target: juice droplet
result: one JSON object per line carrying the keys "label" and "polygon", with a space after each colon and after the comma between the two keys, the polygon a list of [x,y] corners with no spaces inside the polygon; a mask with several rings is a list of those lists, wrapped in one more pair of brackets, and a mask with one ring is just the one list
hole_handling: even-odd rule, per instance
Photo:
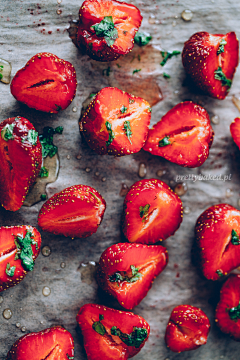
{"label": "juice droplet", "polygon": [[0,81],[4,83],[9,84],[11,80],[11,72],[12,68],[11,63],[3,59],[0,59]]}
{"label": "juice droplet", "polygon": [[226,197],[229,198],[232,196],[233,196],[233,191],[231,189],[227,189],[226,192]]}
{"label": "juice droplet", "polygon": [[19,328],[21,327],[21,325],[18,321],[18,323],[16,323],[16,327]]}
{"label": "juice droplet", "polygon": [[185,214],[189,214],[191,211],[191,209],[187,206],[183,208],[184,215]]}
{"label": "juice droplet", "polygon": [[85,170],[88,174],[91,170],[91,169],[87,167]]}
{"label": "juice droplet", "polygon": [[155,24],[156,20],[155,22],[155,15],[150,15],[148,20],[149,24]]}
{"label": "juice droplet", "polygon": [[236,95],[233,95],[232,100],[233,104],[236,106],[239,111],[240,111],[240,98],[235,96]]}
{"label": "juice droplet", "polygon": [[161,170],[161,169],[157,171],[156,174],[159,178],[160,177],[166,174],[166,170]]}
{"label": "juice droplet", "polygon": [[127,195],[125,194],[127,194],[129,189],[127,185],[123,183],[122,184],[122,185],[119,195],[123,197]]}
{"label": "juice droplet", "polygon": [[67,155],[67,160],[70,160],[71,156],[70,158],[70,155]]}
{"label": "juice droplet", "polygon": [[0,298],[0,305],[4,300],[4,299],[1,295]]}
{"label": "juice droplet", "polygon": [[57,0],[57,3],[60,4],[62,3],[62,0]]}
{"label": "juice droplet", "polygon": [[211,122],[216,125],[219,124],[219,117],[216,115],[215,115],[211,117]]}
{"label": "juice droplet", "polygon": [[191,10],[185,9],[187,10],[184,10],[181,14],[182,19],[185,21],[191,21],[191,20],[193,16],[193,14]]}
{"label": "juice droplet", "polygon": [[75,157],[79,160],[83,157],[81,156],[83,155],[79,154]]}
{"label": "juice droplet", "polygon": [[81,281],[89,285],[93,282],[95,281],[96,268],[96,264],[94,261],[90,261],[87,263],[82,263],[79,268],[79,270],[81,274]]}
{"label": "juice droplet", "polygon": [[21,329],[22,332],[25,332],[26,331],[26,327],[24,325]]}
{"label": "juice droplet", "polygon": [[11,309],[8,308],[4,310],[3,313],[3,317],[8,320],[9,319],[12,317],[12,313]]}
{"label": "juice droplet", "polygon": [[104,182],[106,181],[106,177],[104,177],[101,179],[103,183]]}
{"label": "juice droplet", "polygon": [[180,183],[176,185],[174,189],[175,193],[180,196],[184,195],[187,191],[188,187],[187,189],[187,184],[185,183]]}
{"label": "juice droplet", "polygon": [[140,178],[144,178],[145,177],[147,172],[146,165],[144,163],[140,163],[139,167],[138,174]]}
{"label": "juice droplet", "polygon": [[73,107],[72,111],[75,112],[77,112],[77,107]]}
{"label": "juice droplet", "polygon": [[101,174],[99,172],[95,172],[95,176],[99,176]]}
{"label": "juice droplet", "polygon": [[46,257],[47,257],[51,254],[51,250],[49,246],[44,246],[42,249],[42,255]]}
{"label": "juice droplet", "polygon": [[51,289],[49,287],[45,286],[44,288],[43,286],[42,293],[45,297],[46,297],[50,295],[51,293]]}
{"label": "juice droplet", "polygon": [[66,263],[64,262],[63,261],[60,265],[61,268],[65,268],[66,267]]}
{"label": "juice droplet", "polygon": [[62,11],[61,9],[57,9],[56,13],[59,15],[63,12]]}
{"label": "juice droplet", "polygon": [[176,21],[173,21],[172,24],[173,28],[174,27],[177,25]]}

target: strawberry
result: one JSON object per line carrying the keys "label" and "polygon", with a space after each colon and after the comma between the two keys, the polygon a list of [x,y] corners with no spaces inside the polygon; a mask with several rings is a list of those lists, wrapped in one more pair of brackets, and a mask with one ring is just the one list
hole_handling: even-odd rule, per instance
{"label": "strawberry", "polygon": [[94,304],[86,304],[80,308],[77,319],[83,335],[85,349],[87,354],[88,360],[96,360],[100,359],[109,360],[126,360],[132,357],[138,353],[144,345],[148,338],[150,332],[150,328],[147,322],[141,317],[129,312],[125,312]]}
{"label": "strawberry", "polygon": [[79,11],[80,24],[79,24],[77,40],[79,47],[83,48],[91,58],[101,61],[112,61],[130,52],[134,45],[134,38],[137,31],[141,24],[142,17],[138,8],[133,5],[127,3],[111,0],[86,0],[83,3]]}
{"label": "strawberry", "polygon": [[232,81],[239,59],[239,45],[238,40],[234,32],[227,33],[226,35],[222,34],[213,35],[206,32],[199,32],[192,35],[188,41],[184,45],[182,56],[183,65],[186,71],[191,77],[197,86],[205,93],[213,98],[224,99],[227,95],[231,87]]}
{"label": "strawberry", "polygon": [[38,225],[43,230],[59,235],[82,238],[90,236],[96,232],[102,220],[106,206],[106,202],[98,192],[92,187],[85,185],[76,185],[65,189],[62,191],[53,195],[50,199],[45,202],[40,210],[38,218]]}
{"label": "strawberry", "polygon": [[151,117],[151,109],[149,103],[143,99],[127,93],[117,88],[108,87],[103,89],[94,97],[83,116],[80,125],[80,129],[90,147],[99,154],[107,154],[117,156],[121,156],[138,152],[143,146],[146,140]]}
{"label": "strawberry", "polygon": [[166,248],[160,246],[150,246],[139,244],[120,243],[112,246],[106,249],[101,256],[99,263],[97,278],[100,286],[111,295],[115,297],[122,306],[126,309],[131,309],[140,303],[151,287],[154,279],[158,275],[164,270],[168,262],[168,256]]}
{"label": "strawberry", "polygon": [[48,360],[65,360],[74,359],[74,341],[70,333],[66,330],[59,326],[49,328],[41,331],[27,334],[18,339],[13,345],[7,355],[7,360],[37,360],[41,359]]}
{"label": "strawberry", "polygon": [[200,309],[190,305],[179,305],[173,309],[166,329],[165,338],[166,345],[174,352],[180,352],[185,351],[194,350],[198,348],[202,345],[206,344],[208,335],[210,330],[210,323],[208,318],[204,312]]}
{"label": "strawberry", "polygon": [[66,109],[70,104],[75,96],[77,84],[75,69],[72,64],[50,53],[38,53],[29,60],[24,67],[17,72],[11,83],[11,93],[17,100],[27,105],[28,107],[45,112],[56,113],[60,110]]}
{"label": "strawberry", "polygon": [[230,127],[230,131],[233,139],[237,146],[240,148],[240,118],[235,118],[233,122],[231,123]]}
{"label": "strawberry", "polygon": [[25,225],[23,226],[0,227],[0,292],[18,284],[26,276],[27,272],[33,270],[35,260],[39,254],[41,243],[41,237],[38,231],[34,227]]}
{"label": "strawberry", "polygon": [[166,159],[181,166],[188,167],[197,167],[202,165],[208,157],[210,148],[213,140],[214,133],[211,127],[210,120],[207,111],[200,106],[190,101],[186,101],[179,104],[174,107],[149,131],[147,140],[144,146],[144,149],[154,155],[161,156]]}
{"label": "strawberry", "polygon": [[218,326],[220,327],[221,331],[230,335],[237,341],[240,341],[240,275],[231,274],[223,285],[220,292],[220,300],[217,306],[216,311],[215,320]]}
{"label": "strawberry", "polygon": [[41,146],[38,135],[34,127],[27,119],[18,116],[18,117],[9,118],[0,124],[0,204],[7,210],[16,211],[21,207],[30,188],[35,181],[41,169],[42,155]]}
{"label": "strawberry", "polygon": [[200,270],[207,279],[216,280],[225,275],[240,265],[240,241],[239,237],[240,233],[240,211],[227,204],[219,204],[211,207],[204,211],[200,216],[197,221],[195,229],[196,237],[196,244],[197,254]]}
{"label": "strawberry", "polygon": [[123,209],[123,232],[128,241],[145,244],[152,244],[158,241],[164,240],[175,233],[182,221],[183,213],[182,203],[180,199],[171,189],[166,183],[156,179],[147,179],[136,182],[132,185],[125,198]]}

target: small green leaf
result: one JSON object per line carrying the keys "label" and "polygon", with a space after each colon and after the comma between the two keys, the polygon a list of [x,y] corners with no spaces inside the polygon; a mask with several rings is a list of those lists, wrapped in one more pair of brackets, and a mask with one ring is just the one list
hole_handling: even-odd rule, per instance
{"label": "small green leaf", "polygon": [[172,58],[173,56],[177,56],[182,53],[180,51],[176,51],[176,50],[171,52],[161,51],[161,54],[163,58],[162,63],[161,61],[160,65],[163,66],[166,64],[167,60]]}
{"label": "small green leaf", "polygon": [[100,314],[99,317],[99,321],[94,322],[92,326],[92,327],[95,331],[101,335],[104,335],[106,332],[106,330],[104,326],[101,322],[101,320],[105,319],[104,318],[103,315]]}
{"label": "small green leaf", "polygon": [[42,154],[43,158],[46,158],[48,156],[52,157],[57,153],[58,149],[53,143],[53,135],[57,133],[60,134],[62,134],[63,130],[63,128],[64,127],[60,126],[55,129],[51,128],[53,127],[44,127],[43,132],[43,134],[39,135],[39,139],[41,143],[42,147]]}
{"label": "small green leaf", "polygon": [[219,277],[225,276],[224,275],[223,273],[222,270],[217,270],[216,272]]}
{"label": "small green leaf", "polygon": [[147,329],[143,328],[135,327],[133,327],[133,332],[129,334],[123,333],[120,329],[115,326],[114,325],[111,329],[111,334],[117,336],[128,346],[134,346],[135,348],[139,348],[148,335]]}
{"label": "small green leaf", "polygon": [[134,71],[133,69],[133,74],[134,74],[141,71],[141,69],[135,69]]}
{"label": "small green leaf", "polygon": [[152,37],[150,34],[145,33],[141,32],[137,32],[134,38],[134,41],[140,46],[144,46],[146,45],[151,41]]}
{"label": "small green leaf", "polygon": [[108,68],[103,70],[102,73],[104,77],[105,74],[106,72],[106,76],[109,76],[111,71],[110,65]]}
{"label": "small green leaf", "polygon": [[100,321],[104,319],[104,317],[101,313],[99,316],[99,319]]}
{"label": "small green leaf", "polygon": [[169,136],[165,136],[164,138],[159,141],[159,147],[163,147],[171,144],[171,142],[169,140]]}
{"label": "small green leaf", "polygon": [[27,139],[30,144],[35,145],[36,145],[38,137],[38,132],[32,129],[28,131]]}
{"label": "small green leaf", "polygon": [[235,230],[233,228],[231,233],[232,237],[231,235],[231,241],[233,245],[240,245],[240,241],[239,236]]}
{"label": "small green leaf", "polygon": [[69,360],[74,360],[74,357],[70,357],[67,353],[66,355]]}
{"label": "small green leaf", "polygon": [[6,274],[10,277],[13,277],[14,275],[14,271],[15,273],[16,266],[12,266],[11,268],[10,263],[7,263],[6,270],[5,269]]}
{"label": "small green leaf", "polygon": [[217,55],[221,55],[219,54],[224,53],[224,47],[227,43],[228,42],[224,39],[222,39],[219,45],[219,47],[217,51]]}
{"label": "small green leaf", "polygon": [[152,112],[152,108],[150,107],[148,107],[148,112],[152,113],[150,112]]}
{"label": "small green leaf", "polygon": [[104,37],[104,38],[106,42],[109,47],[113,45],[115,41],[118,37],[118,32],[114,25],[112,16],[106,16],[101,22],[94,25],[92,27],[95,31],[96,35],[100,37]]}
{"label": "small green leaf", "polygon": [[1,72],[0,75],[0,80],[2,80],[3,76]]}
{"label": "small green leaf", "polygon": [[49,170],[45,167],[41,167],[39,175],[39,177],[43,178],[44,177],[48,177],[49,173]]}
{"label": "small green leaf", "polygon": [[132,145],[131,139],[130,138],[132,137],[132,133],[131,128],[130,121],[125,121],[124,124],[124,130],[126,134],[126,136],[127,136],[130,143]]}
{"label": "small green leaf", "polygon": [[229,88],[228,90],[228,92],[232,84],[232,81],[231,80],[226,78],[226,76],[223,72],[221,67],[218,67],[218,69],[214,71],[214,78],[217,80],[221,81],[222,85],[223,86],[227,86]]}
{"label": "small green leaf", "polygon": [[22,235],[24,234],[18,234],[15,239],[15,243],[18,250],[19,258],[21,259],[23,268],[28,271],[32,271],[34,267],[33,253],[31,244],[32,245],[36,245],[36,250],[38,247],[37,248],[37,243],[34,239],[34,235],[30,232],[32,231],[27,230],[25,236]]}
{"label": "small green leaf", "polygon": [[46,194],[41,194],[41,200],[44,200],[42,201],[46,200],[46,196],[47,198]]}
{"label": "small green leaf", "polygon": [[97,93],[91,93],[89,96],[89,98],[91,98],[95,97]]}
{"label": "small green leaf", "polygon": [[14,139],[13,132],[13,131],[15,124],[11,123],[13,124],[6,124],[1,131],[1,136],[3,140],[7,141],[13,139]]}
{"label": "small green leaf", "polygon": [[163,73],[163,77],[167,79],[171,78],[172,77],[168,74],[164,72]]}
{"label": "small green leaf", "polygon": [[121,67],[118,63],[116,64],[118,68],[122,68]]}
{"label": "small green leaf", "polygon": [[55,128],[55,133],[62,134],[63,130],[63,127],[61,126],[59,126]]}
{"label": "small green leaf", "polygon": [[132,283],[137,281],[143,276],[141,275],[143,274],[139,273],[139,269],[134,266],[135,265],[130,265],[131,270],[132,272],[132,276],[128,277],[130,276],[125,275],[126,273],[127,272],[122,272],[125,274],[123,275],[117,272],[113,274],[109,277],[109,281],[111,282],[115,282],[126,281],[130,283]]}
{"label": "small green leaf", "polygon": [[239,321],[237,320],[240,319],[240,301],[238,305],[238,306],[230,308],[231,309],[227,309],[227,310],[229,314],[230,319],[235,321]]}
{"label": "small green leaf", "polygon": [[129,104],[132,104],[136,101],[134,99],[130,98],[129,99]]}
{"label": "small green leaf", "polygon": [[128,108],[123,105],[122,106],[120,110],[122,114],[126,112]]}
{"label": "small green leaf", "polygon": [[55,103],[56,108],[56,111],[58,111],[62,110],[61,106],[56,104]]}
{"label": "small green leaf", "polygon": [[112,130],[112,124],[107,121],[105,124],[108,132],[109,134],[109,138],[107,142],[106,143],[107,148],[113,141],[115,137],[115,135],[113,131]]}
{"label": "small green leaf", "polygon": [[142,217],[142,222],[145,222],[147,217],[148,217],[148,213],[150,206],[150,204],[145,205],[144,207],[142,206],[139,207],[140,215],[141,219]]}

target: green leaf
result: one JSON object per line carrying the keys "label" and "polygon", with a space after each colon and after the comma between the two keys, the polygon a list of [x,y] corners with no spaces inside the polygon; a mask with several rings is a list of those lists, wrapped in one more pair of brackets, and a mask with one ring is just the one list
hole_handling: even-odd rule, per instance
{"label": "green leaf", "polygon": [[120,329],[115,326],[114,325],[111,329],[111,334],[117,336],[128,346],[134,346],[135,348],[139,348],[148,335],[147,329],[143,328],[135,327],[133,327],[133,332],[129,334],[123,333]]}
{"label": "green leaf", "polygon": [[36,249],[38,249],[37,244],[37,243],[34,239],[34,235],[30,232],[32,231],[27,230],[24,238],[23,234],[18,234],[16,238],[15,239],[15,243],[17,247],[18,251],[19,258],[21,259],[23,268],[28,271],[32,271],[34,267],[33,253],[31,244],[32,245],[36,245]]}
{"label": "green leaf", "polygon": [[36,145],[38,137],[38,132],[36,132],[36,131],[32,129],[28,131],[27,139],[30,144],[35,145]]}
{"label": "green leaf", "polygon": [[46,194],[41,194],[41,200],[44,200],[42,201],[46,200],[46,196],[47,198]]}
{"label": "green leaf", "polygon": [[167,79],[171,78],[172,77],[168,74],[164,72],[163,73],[163,77]]}
{"label": "green leaf", "polygon": [[91,98],[95,97],[97,93],[91,93],[89,96],[89,98]]}
{"label": "green leaf", "polygon": [[152,37],[150,34],[139,32],[137,32],[134,38],[134,41],[140,46],[144,46],[146,45],[151,41]]}
{"label": "green leaf", "polygon": [[41,167],[39,175],[39,177],[43,178],[44,177],[48,177],[49,173],[49,170],[45,167]]}
{"label": "green leaf", "polygon": [[171,142],[169,140],[169,136],[165,136],[164,138],[159,141],[159,147],[163,147],[171,144]]}
{"label": "green leaf", "polygon": [[217,51],[217,55],[219,55],[224,52],[224,47],[227,43],[228,42],[224,39],[222,39],[220,43],[219,47]]}
{"label": "green leaf", "polygon": [[53,143],[53,135],[57,133],[60,134],[62,134],[63,130],[63,128],[64,127],[60,126],[55,129],[54,129],[51,127],[44,127],[43,132],[43,134],[39,135],[39,139],[41,143],[42,147],[42,157],[45,158],[48,156],[52,157],[57,153],[58,149]]}
{"label": "green leaf", "polygon": [[136,101],[134,99],[129,98],[129,104],[132,104]]}
{"label": "green leaf", "polygon": [[133,74],[134,74],[141,71],[141,69],[135,69],[134,71],[133,69]]}
{"label": "green leaf", "polygon": [[105,74],[106,72],[106,76],[109,76],[111,71],[110,65],[108,68],[103,70],[102,73],[104,77]]}
{"label": "green leaf", "polygon": [[106,332],[106,330],[104,326],[101,322],[102,319],[103,321],[104,317],[101,313],[99,316],[99,321],[94,322],[92,326],[92,327],[95,331],[101,335],[104,335]]}
{"label": "green leaf", "polygon": [[139,269],[137,268],[133,265],[130,266],[130,267],[132,271],[132,277],[128,279],[130,280],[128,282],[132,283],[137,281],[143,276],[141,275],[143,274],[139,273]]}
{"label": "green leaf", "polygon": [[226,76],[223,72],[221,67],[218,67],[218,69],[214,71],[214,78],[217,80],[221,81],[222,85],[222,86],[226,86],[229,87],[228,92],[232,84],[232,81],[231,80],[226,78]]}
{"label": "green leaf", "polygon": [[66,355],[69,360],[74,360],[74,357],[70,357],[67,353]]}
{"label": "green leaf", "polygon": [[118,68],[122,68],[121,67],[118,63],[116,64]]}
{"label": "green leaf", "polygon": [[104,37],[105,40],[108,46],[112,46],[117,38],[118,38],[118,32],[114,25],[112,16],[106,16],[101,22],[94,25],[92,27],[95,31],[96,35],[100,37]]}
{"label": "green leaf", "polygon": [[3,76],[1,72],[0,75],[0,80],[2,80]]}
{"label": "green leaf", "polygon": [[63,130],[63,127],[61,126],[59,126],[55,128],[55,133],[62,134]]}
{"label": "green leaf", "polygon": [[6,141],[13,139],[14,139],[13,132],[13,131],[15,124],[11,123],[13,124],[6,124],[1,131],[1,135],[2,139],[4,139]]}
{"label": "green leaf", "polygon": [[120,110],[122,114],[126,112],[128,108],[123,105],[122,106]]}
{"label": "green leaf", "polygon": [[225,276],[224,275],[223,273],[222,270],[217,270],[216,272],[219,277]]}
{"label": "green leaf", "polygon": [[114,132],[112,130],[112,124],[107,121],[105,124],[108,132],[109,134],[109,138],[107,142],[106,143],[107,148],[112,142],[114,140],[115,136]]}
{"label": "green leaf", "polygon": [[5,271],[8,276],[13,277],[14,275],[14,271],[15,273],[16,266],[12,266],[11,268],[10,263],[7,263],[6,269]]}
{"label": "green leaf", "polygon": [[231,241],[233,245],[240,245],[240,241],[239,236],[235,230],[233,229],[232,228],[231,237]]}
{"label": "green leaf", "polygon": [[126,272],[124,272],[124,275],[121,274],[117,272],[113,274],[109,277],[109,281],[111,282],[115,282],[126,281],[130,283],[136,282],[137,281],[143,276],[141,275],[143,274],[139,273],[139,269],[134,266],[135,265],[130,265],[130,266],[132,272],[132,276],[130,277],[126,275]]}
{"label": "green leaf", "polygon": [[161,54],[163,58],[162,63],[161,61],[160,65],[163,66],[166,64],[167,60],[172,58],[173,56],[177,56],[182,53],[180,51],[176,51],[176,50],[171,52],[161,51]]}
{"label": "green leaf", "polygon": [[58,111],[62,110],[61,106],[56,104],[55,103],[56,108],[56,111]]}
{"label": "green leaf", "polygon": [[230,319],[236,321],[239,319],[240,319],[240,301],[238,305],[238,306],[230,308],[231,309],[227,309],[227,310],[229,314]]}
{"label": "green leaf", "polygon": [[124,130],[126,134],[126,136],[127,136],[130,143],[132,145],[131,139],[130,138],[132,137],[132,133],[131,128],[130,121],[125,121],[124,124]]}
{"label": "green leaf", "polygon": [[152,113],[150,112],[152,112],[152,108],[150,107],[148,107],[148,112]]}
{"label": "green leaf", "polygon": [[148,205],[143,206],[145,207],[141,206],[139,207],[140,215],[141,219],[142,217],[142,222],[145,222],[148,215],[149,207],[150,209],[150,204],[146,204]]}

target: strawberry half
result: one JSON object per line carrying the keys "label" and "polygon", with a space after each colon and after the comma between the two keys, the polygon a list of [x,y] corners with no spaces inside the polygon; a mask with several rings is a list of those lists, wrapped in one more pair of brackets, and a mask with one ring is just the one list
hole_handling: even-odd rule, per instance
{"label": "strawberry half", "polygon": [[125,312],[94,304],[87,304],[81,307],[77,316],[77,321],[82,331],[84,341],[84,345],[87,355],[88,360],[96,360],[100,359],[109,360],[126,360],[132,357],[138,353],[144,345],[148,338],[150,332],[150,328],[147,322],[141,317],[129,312]]}
{"label": "strawberry half", "polygon": [[34,127],[27,119],[18,116],[18,117],[9,118],[0,124],[0,204],[7,210],[15,211],[20,209],[31,186],[35,181],[41,169],[42,157],[42,150],[38,135]]}
{"label": "strawberry half", "polygon": [[166,248],[159,246],[150,246],[139,244],[120,243],[107,248],[100,257],[97,279],[100,286],[111,295],[115,297],[120,304],[126,309],[131,309],[140,303],[141,301],[147,294],[152,285],[153,281],[165,268],[168,262],[168,256]]}
{"label": "strawberry half", "polygon": [[143,99],[127,93],[117,88],[108,87],[101,90],[94,98],[88,107],[81,120],[80,125],[80,130],[84,136],[89,146],[96,152],[101,155],[108,154],[108,155],[121,156],[135,153],[141,150],[146,140],[151,117],[151,109],[149,103]]}
{"label": "strawberry half", "polygon": [[39,254],[41,243],[41,236],[35,227],[23,225],[25,226],[0,227],[0,292],[18,284],[26,276],[27,272],[33,270],[35,260]]}
{"label": "strawberry half", "polygon": [[182,221],[183,213],[182,203],[180,199],[171,189],[167,184],[159,180],[153,179],[148,179],[139,181],[132,185],[124,200],[123,213],[123,232],[128,241],[133,242],[147,244],[152,244],[158,241],[164,240],[175,233]]}
{"label": "strawberry half", "polygon": [[216,280],[225,275],[240,265],[240,241],[239,237],[240,233],[240,211],[227,204],[220,204],[218,205],[214,205],[203,212],[198,219],[195,227],[197,252],[200,268],[203,274],[207,279]]}
{"label": "strawberry half", "polygon": [[240,275],[230,274],[229,278],[226,281],[223,285],[220,292],[220,300],[217,306],[216,311],[215,320],[221,331],[232,336],[235,341],[240,341]]}
{"label": "strawberry half", "polygon": [[178,104],[169,111],[158,123],[154,125],[153,129],[149,130],[147,141],[144,146],[144,150],[150,152],[151,154],[160,156],[172,162],[184,167],[196,167],[200,166],[205,162],[209,155],[209,150],[213,141],[214,133],[211,127],[210,120],[207,111],[200,106],[190,101],[186,101]]}
{"label": "strawberry half", "polygon": [[235,118],[233,122],[231,123],[230,127],[230,131],[233,139],[237,146],[240,148],[240,118]]}
{"label": "strawberry half", "polygon": [[50,199],[45,202],[40,210],[38,218],[38,225],[43,230],[59,235],[82,238],[90,236],[96,232],[102,220],[106,207],[106,202],[98,192],[92,187],[85,185],[76,185],[65,189],[62,191],[53,195]]}
{"label": "strawberry half", "polygon": [[112,61],[130,52],[134,45],[134,38],[137,31],[141,24],[142,17],[138,8],[133,5],[127,3],[111,0],[86,0],[83,3],[79,11],[80,24],[79,24],[77,40],[80,47],[84,49],[91,58],[101,61]]}
{"label": "strawberry half", "polygon": [[166,329],[165,338],[166,345],[174,352],[180,352],[185,351],[194,350],[198,348],[202,345],[206,344],[208,335],[210,330],[210,323],[208,318],[204,312],[200,309],[189,305],[179,305],[173,309]]}
{"label": "strawberry half", "polygon": [[230,89],[235,71],[239,61],[239,43],[235,33],[231,32],[225,35],[219,34],[214,35],[207,32],[199,32],[192,35],[188,41],[184,45],[182,56],[183,65],[186,71],[191,77],[195,83],[203,92],[212,97],[220,99],[224,99],[227,95]]}
{"label": "strawberry half", "polygon": [[13,345],[7,355],[7,360],[37,360],[41,359],[48,360],[65,360],[74,359],[74,341],[70,333],[66,330],[59,326],[46,329],[39,332],[31,333],[25,335],[18,339]]}
{"label": "strawberry half", "polygon": [[17,100],[27,105],[28,107],[45,112],[56,113],[60,110],[66,109],[70,104],[75,96],[77,84],[75,69],[72,64],[50,53],[38,53],[29,60],[24,67],[17,72],[11,83],[11,93]]}

